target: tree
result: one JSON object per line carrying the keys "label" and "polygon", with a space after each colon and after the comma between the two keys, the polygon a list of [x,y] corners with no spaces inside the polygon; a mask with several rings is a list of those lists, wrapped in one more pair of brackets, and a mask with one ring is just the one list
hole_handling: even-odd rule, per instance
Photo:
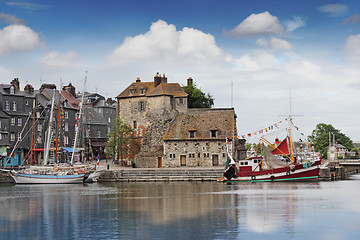
{"label": "tree", "polygon": [[188,95],[188,108],[211,108],[214,104],[214,100],[212,96],[208,93],[208,94],[203,93],[199,88],[197,88],[195,83],[188,86],[184,86],[182,87],[184,90]]}
{"label": "tree", "polygon": [[122,121],[117,117],[114,121],[114,123],[110,130],[110,131],[107,136],[109,140],[106,146],[106,152],[111,154],[115,159],[119,160],[119,159],[123,160],[125,155],[127,155],[130,150],[130,146],[132,145],[136,145],[137,147],[137,144],[134,139],[134,132],[132,128],[127,124]]}
{"label": "tree", "polygon": [[331,142],[334,136],[335,137],[335,141],[340,144],[344,146],[349,150],[353,148],[353,144],[351,139],[344,134],[339,131],[341,130],[335,129],[331,124],[327,124],[321,123],[316,126],[316,128],[308,138],[312,146],[314,146],[316,151],[319,151],[322,157],[325,158],[327,155],[327,148],[329,145],[329,134],[330,132]]}

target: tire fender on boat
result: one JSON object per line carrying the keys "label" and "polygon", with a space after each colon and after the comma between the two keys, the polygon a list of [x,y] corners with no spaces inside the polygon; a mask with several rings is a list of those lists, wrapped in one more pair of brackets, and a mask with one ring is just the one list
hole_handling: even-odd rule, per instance
{"label": "tire fender on boat", "polygon": [[271,181],[274,181],[275,180],[275,176],[273,174],[270,178]]}
{"label": "tire fender on boat", "polygon": [[254,175],[252,175],[251,178],[252,180],[256,180],[256,176]]}
{"label": "tire fender on boat", "polygon": [[286,174],[288,177],[290,175],[290,171],[287,171]]}

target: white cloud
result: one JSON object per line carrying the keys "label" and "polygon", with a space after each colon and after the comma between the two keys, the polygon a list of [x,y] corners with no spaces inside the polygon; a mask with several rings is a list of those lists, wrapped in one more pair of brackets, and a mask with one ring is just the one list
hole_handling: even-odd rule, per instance
{"label": "white cloud", "polygon": [[264,48],[271,49],[269,50],[276,51],[288,51],[292,49],[292,45],[288,42],[285,40],[279,38],[273,37],[272,36],[268,42],[267,39],[263,37],[256,41],[256,44]]}
{"label": "white cloud", "polygon": [[64,53],[56,51],[54,51],[47,53],[41,60],[42,65],[43,65],[49,68],[56,69],[68,69],[80,67],[82,66],[81,59],[80,55],[77,52],[73,51],[68,51]]}
{"label": "white cloud", "polygon": [[360,14],[354,14],[356,15],[352,15],[345,19],[344,20],[342,23],[346,25],[347,24],[355,24],[360,23]]}
{"label": "white cloud", "polygon": [[297,29],[306,25],[306,23],[304,19],[298,16],[294,16],[292,20],[289,20],[285,22],[286,30],[289,34],[290,33],[294,31]]}
{"label": "white cloud", "polygon": [[22,1],[10,1],[6,2],[6,6],[7,4],[8,6],[22,9],[30,11],[42,10],[50,7],[49,5],[39,4]]}
{"label": "white cloud", "polygon": [[263,34],[264,35],[282,35],[285,33],[285,29],[276,16],[272,16],[268,11],[262,13],[256,14],[252,14],[232,30],[229,33],[234,36],[241,37],[249,37]]}
{"label": "white cloud", "polygon": [[18,24],[23,25],[25,22],[23,20],[18,18],[14,15],[2,13],[0,13],[0,22],[10,24]]}
{"label": "white cloud", "polygon": [[132,37],[127,37],[124,42],[111,53],[108,57],[109,63],[116,65],[121,65],[134,62],[145,61],[150,64],[155,62],[168,64],[172,63],[176,65],[181,64],[203,64],[220,59],[224,61],[228,56],[217,45],[215,39],[211,34],[207,34],[195,29],[186,27],[181,30],[177,31],[175,26],[162,20],[158,20],[152,24],[148,32]]}
{"label": "white cloud", "polygon": [[348,57],[352,62],[356,63],[360,63],[360,34],[356,35],[350,35],[347,39],[345,45],[345,50]]}
{"label": "white cloud", "polygon": [[328,4],[320,6],[319,5],[318,10],[321,12],[329,14],[327,15],[333,17],[345,16],[348,11],[348,6],[345,4]]}
{"label": "white cloud", "polygon": [[19,52],[32,50],[38,47],[40,43],[40,39],[38,34],[28,27],[21,25],[10,25],[0,30],[0,56],[6,53],[9,54],[16,52]]}

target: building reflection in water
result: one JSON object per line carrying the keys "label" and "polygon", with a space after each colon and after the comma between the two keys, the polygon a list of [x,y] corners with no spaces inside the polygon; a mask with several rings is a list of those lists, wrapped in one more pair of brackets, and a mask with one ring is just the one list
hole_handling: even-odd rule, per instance
{"label": "building reflection in water", "polygon": [[356,200],[360,198],[358,193],[349,190],[359,187],[359,181],[345,183],[350,188],[344,188],[344,183],[253,183],[227,184],[212,182],[109,183],[82,185],[40,185],[36,186],[4,185],[0,187],[0,224],[1,228],[0,239],[109,239],[134,239],[165,238],[171,235],[173,239],[191,239],[195,238],[208,239],[240,238],[249,239],[255,236],[270,236],[274,239],[289,238],[298,239],[303,230],[314,231],[325,221],[330,226],[334,220],[329,220],[332,215],[342,216],[343,211],[347,214],[352,211],[360,211]]}

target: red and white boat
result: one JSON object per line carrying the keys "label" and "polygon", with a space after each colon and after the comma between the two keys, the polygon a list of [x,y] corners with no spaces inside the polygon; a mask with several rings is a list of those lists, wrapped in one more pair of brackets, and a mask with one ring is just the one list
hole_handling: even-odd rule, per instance
{"label": "red and white boat", "polygon": [[[303,159],[297,159],[296,155],[293,150],[294,148],[291,139],[291,131],[289,127],[288,131],[288,135],[277,147],[265,139],[261,138],[262,143],[258,145],[260,148],[262,154],[258,156],[252,157],[242,160],[235,161],[229,153],[228,154],[230,161],[230,165],[224,173],[224,177],[219,179],[219,181],[230,182],[239,182],[250,181],[254,182],[259,181],[301,181],[318,180],[321,162],[321,157],[317,157],[316,159],[307,160]],[[292,124],[290,117],[290,123]],[[268,145],[266,147],[264,143]]]}

